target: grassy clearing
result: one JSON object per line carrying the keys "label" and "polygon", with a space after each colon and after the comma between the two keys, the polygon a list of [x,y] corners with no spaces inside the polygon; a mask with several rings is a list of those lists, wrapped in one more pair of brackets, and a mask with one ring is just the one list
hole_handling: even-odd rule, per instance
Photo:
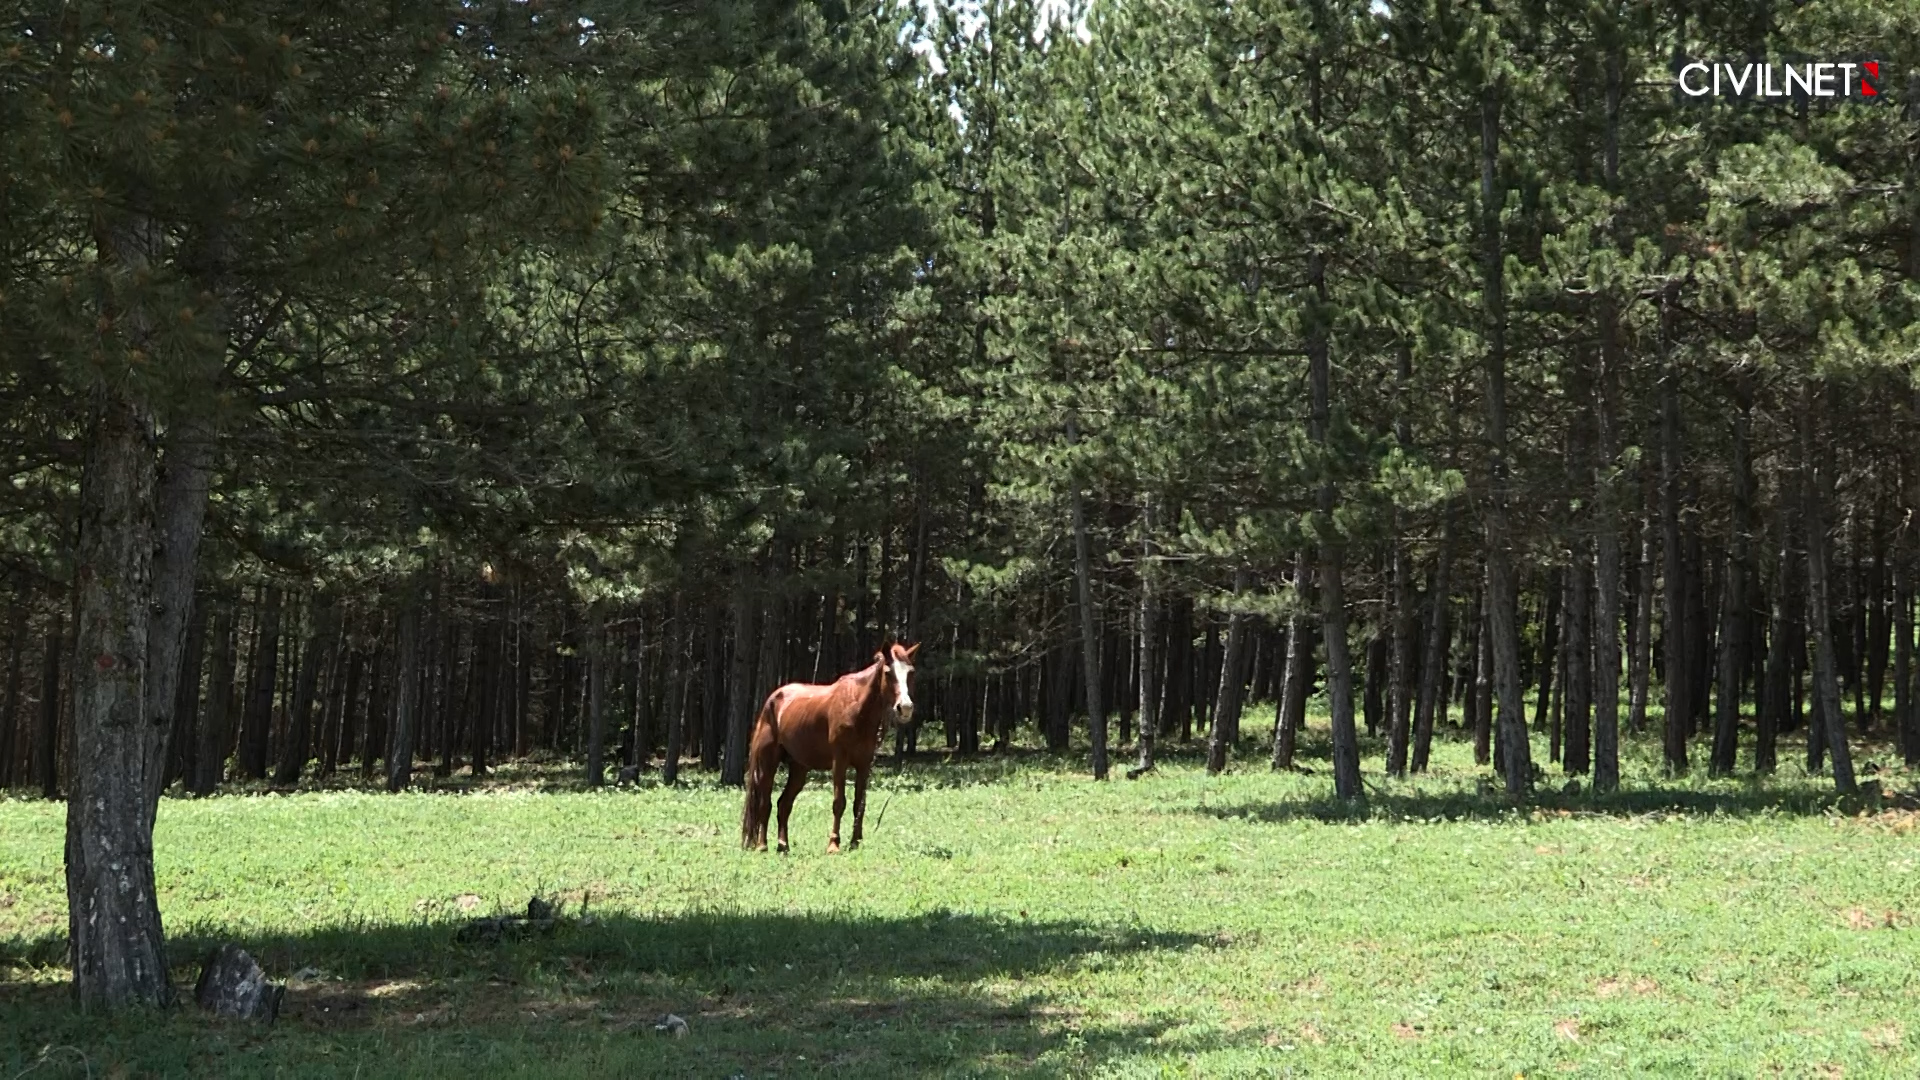
{"label": "grassy clearing", "polygon": [[[193,1011],[106,1021],[74,1015],[64,997],[60,806],[0,800],[0,1078],[137,1074],[265,1076],[958,1075],[1915,1075],[1920,1072],[1920,813],[1836,808],[1821,778],[1655,783],[1649,747],[1635,747],[1625,791],[1604,801],[1558,792],[1521,811],[1484,789],[1465,744],[1440,745],[1433,775],[1403,784],[1368,776],[1375,793],[1360,813],[1330,804],[1323,758],[1312,775],[1271,775],[1251,744],[1237,772],[1210,779],[1186,756],[1141,781],[1092,784],[1071,761],[1032,755],[954,763],[926,759],[881,774],[864,849],[826,857],[827,790],[811,786],[795,814],[797,853],[784,859],[737,850],[738,794],[699,779],[678,789],[572,791],[550,771],[506,774],[482,789],[392,796],[347,790],[165,801],[156,841],[162,904],[184,990],[210,944],[235,938],[291,985],[281,1023],[268,1030],[210,1022]],[[546,938],[488,946],[455,944],[455,928],[470,917],[521,907],[532,892],[562,896],[577,919]],[[688,1038],[656,1036],[652,1023],[664,1011],[689,1019]],[[1879,777],[1903,793],[1915,778],[1888,769]],[[1861,752],[1886,770],[1885,747]]]}

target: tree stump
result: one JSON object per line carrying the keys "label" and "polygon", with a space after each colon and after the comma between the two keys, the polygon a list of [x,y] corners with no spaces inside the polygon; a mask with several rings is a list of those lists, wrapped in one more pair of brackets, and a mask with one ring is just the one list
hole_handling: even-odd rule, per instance
{"label": "tree stump", "polygon": [[195,1000],[202,1007],[223,1018],[273,1021],[277,1016],[285,991],[283,986],[270,983],[262,970],[249,954],[232,943],[217,948],[209,957],[195,988]]}

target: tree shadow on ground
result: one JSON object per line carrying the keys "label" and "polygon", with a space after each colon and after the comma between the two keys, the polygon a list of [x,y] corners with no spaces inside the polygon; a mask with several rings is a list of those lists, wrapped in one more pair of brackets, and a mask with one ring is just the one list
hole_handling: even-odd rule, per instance
{"label": "tree shadow on ground", "polygon": [[1911,792],[1878,789],[1870,780],[1859,795],[1843,796],[1807,785],[1772,786],[1752,778],[1711,788],[1636,786],[1596,795],[1583,781],[1555,787],[1544,777],[1531,795],[1519,800],[1506,795],[1497,778],[1480,777],[1474,786],[1443,790],[1396,790],[1365,779],[1365,797],[1349,802],[1325,795],[1280,800],[1201,804],[1189,808],[1190,813],[1221,819],[1276,823],[1303,820],[1330,822],[1477,820],[1523,824],[1539,816],[1637,818],[1787,815],[1798,816],[1920,809],[1920,800]]}
{"label": "tree shadow on ground", "polygon": [[[210,936],[187,936],[171,944],[183,1005],[164,1016],[82,1017],[72,1007],[63,981],[0,982],[0,1075],[11,1077],[46,1057],[34,1076],[105,1075],[117,1068],[140,1075],[462,1076],[677,1075],[1081,1075],[1115,1058],[1206,1050],[1212,1045],[1182,1033],[1175,1046],[1158,1042],[1178,1021],[1109,1022],[1079,1014],[1068,997],[1049,992],[1053,980],[1106,969],[1134,954],[1219,946],[1202,936],[937,912],[911,917],[699,913],[657,919],[592,913],[563,919],[550,933],[486,944],[460,944],[455,922],[334,927],[298,934],[234,938],[289,988],[280,1018],[272,1027],[215,1021],[189,1004],[198,963],[218,941]],[[64,942],[0,942],[0,972],[28,971],[58,956]],[[654,1031],[667,1012],[686,1019],[690,1032],[679,1039]]]}

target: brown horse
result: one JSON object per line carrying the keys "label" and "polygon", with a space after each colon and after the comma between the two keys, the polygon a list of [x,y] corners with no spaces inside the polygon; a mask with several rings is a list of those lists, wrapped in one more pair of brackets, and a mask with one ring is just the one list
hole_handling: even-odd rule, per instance
{"label": "brown horse", "polygon": [[831,770],[834,785],[833,826],[827,852],[839,852],[842,815],[846,805],[844,786],[849,767],[855,772],[854,822],[850,848],[862,842],[867,785],[873,760],[890,714],[910,722],[913,706],[909,688],[918,644],[909,647],[893,644],[889,653],[877,652],[871,665],[826,685],[792,683],[781,686],[768,697],[758,715],[750,742],[741,840],[745,848],[765,851],[775,769],[782,762],[787,763],[787,782],[778,802],[778,852],[788,851],[788,822],[792,807],[811,770]]}

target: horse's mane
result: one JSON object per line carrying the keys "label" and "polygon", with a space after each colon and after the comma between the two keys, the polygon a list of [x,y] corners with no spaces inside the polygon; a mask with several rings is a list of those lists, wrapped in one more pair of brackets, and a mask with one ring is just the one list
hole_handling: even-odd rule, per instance
{"label": "horse's mane", "polygon": [[877,699],[881,673],[885,665],[884,658],[872,662],[862,668],[839,677],[836,681],[836,690],[844,686],[852,698],[860,704],[863,710],[872,706],[872,702]]}

